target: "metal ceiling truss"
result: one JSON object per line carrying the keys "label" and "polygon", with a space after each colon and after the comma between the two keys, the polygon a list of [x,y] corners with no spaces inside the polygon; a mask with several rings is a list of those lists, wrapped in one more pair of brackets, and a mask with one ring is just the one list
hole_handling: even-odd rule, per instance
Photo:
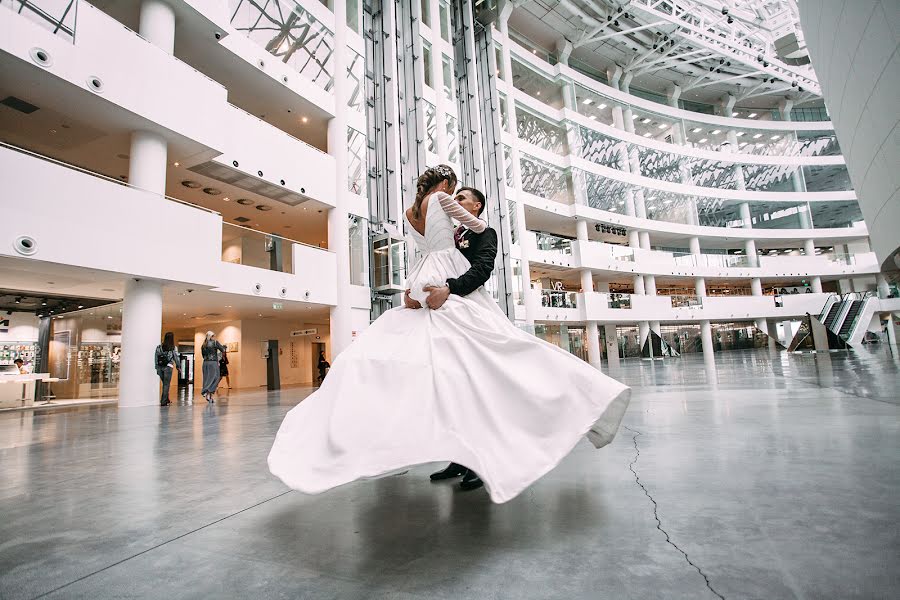
{"label": "metal ceiling truss", "polygon": [[[708,69],[708,73],[689,80],[683,89],[708,85],[762,76],[762,82],[754,85],[750,94],[736,90],[734,95],[740,100],[755,96],[791,91],[796,94],[795,102],[801,102],[821,97],[821,90],[811,69],[786,64],[776,53],[775,42],[783,36],[798,32],[796,2],[791,0],[560,0],[559,6],[580,19],[587,28],[572,43],[577,47],[627,36],[628,42],[643,45],[645,50],[632,58],[622,70],[638,75],[692,65],[697,69]],[[789,84],[787,88],[763,89],[777,82]],[[680,54],[672,55],[674,50],[686,50]]]}

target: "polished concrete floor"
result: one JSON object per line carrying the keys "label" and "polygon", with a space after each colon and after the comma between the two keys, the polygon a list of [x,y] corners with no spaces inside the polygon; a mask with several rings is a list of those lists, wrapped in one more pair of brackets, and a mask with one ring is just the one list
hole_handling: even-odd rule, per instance
{"label": "polished concrete floor", "polygon": [[508,504],[492,505],[483,490],[462,494],[450,484],[431,484],[426,477],[436,465],[417,466],[402,474],[349,485],[316,497],[288,491],[268,473],[264,460],[282,416],[310,390],[235,393],[217,403],[129,409],[99,406],[0,415],[0,598],[430,598],[611,598],[895,598],[900,596],[900,363],[880,349],[870,354],[770,355],[767,350],[718,354],[718,383],[712,382],[700,357],[626,362],[616,375],[634,387],[633,400],[617,440],[599,452],[582,442],[558,468]]}

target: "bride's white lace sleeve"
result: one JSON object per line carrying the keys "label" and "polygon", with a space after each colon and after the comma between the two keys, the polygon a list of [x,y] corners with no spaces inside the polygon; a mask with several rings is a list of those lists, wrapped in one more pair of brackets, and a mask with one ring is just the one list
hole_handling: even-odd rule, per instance
{"label": "bride's white lace sleeve", "polygon": [[469,212],[463,207],[451,196],[443,192],[435,192],[434,196],[437,196],[440,204],[446,214],[468,228],[476,233],[480,233],[484,231],[486,227],[486,223],[482,220]]}

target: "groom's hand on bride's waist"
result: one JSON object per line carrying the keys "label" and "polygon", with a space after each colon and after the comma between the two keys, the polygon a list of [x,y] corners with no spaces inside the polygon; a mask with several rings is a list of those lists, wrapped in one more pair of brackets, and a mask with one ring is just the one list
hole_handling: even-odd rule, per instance
{"label": "groom's hand on bride's waist", "polygon": [[406,308],[411,309],[421,309],[422,305],[418,301],[411,298],[409,294],[410,290],[407,289],[404,293],[404,304]]}
{"label": "groom's hand on bride's waist", "polygon": [[430,293],[426,299],[426,303],[429,308],[433,310],[439,309],[447,300],[450,294],[450,289],[446,284],[438,287],[434,286],[427,286],[423,288],[423,291]]}

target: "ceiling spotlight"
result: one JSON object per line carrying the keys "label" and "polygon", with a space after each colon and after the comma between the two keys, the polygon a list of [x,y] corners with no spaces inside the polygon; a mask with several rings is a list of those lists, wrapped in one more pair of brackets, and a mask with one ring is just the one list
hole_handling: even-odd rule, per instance
{"label": "ceiling spotlight", "polygon": [[302,117],[301,118],[301,122],[304,123],[308,123],[308,117],[304,117],[306,116]]}
{"label": "ceiling spotlight", "polygon": [[734,20],[733,17],[729,16],[727,19],[727,23],[729,24],[733,24]]}
{"label": "ceiling spotlight", "polygon": [[42,300],[42,301],[41,305],[43,306],[47,306],[47,302],[46,300]]}
{"label": "ceiling spotlight", "polygon": [[799,84],[795,81],[792,81],[791,83],[792,87],[797,87],[798,85]]}
{"label": "ceiling spotlight", "polygon": [[174,162],[174,166],[176,167],[179,167],[180,165],[180,163],[178,162]]}
{"label": "ceiling spotlight", "polygon": [[763,65],[764,67],[768,67],[769,65],[768,61],[763,61]]}
{"label": "ceiling spotlight", "polygon": [[77,307],[78,309],[82,309],[85,307],[82,305],[78,305]]}

